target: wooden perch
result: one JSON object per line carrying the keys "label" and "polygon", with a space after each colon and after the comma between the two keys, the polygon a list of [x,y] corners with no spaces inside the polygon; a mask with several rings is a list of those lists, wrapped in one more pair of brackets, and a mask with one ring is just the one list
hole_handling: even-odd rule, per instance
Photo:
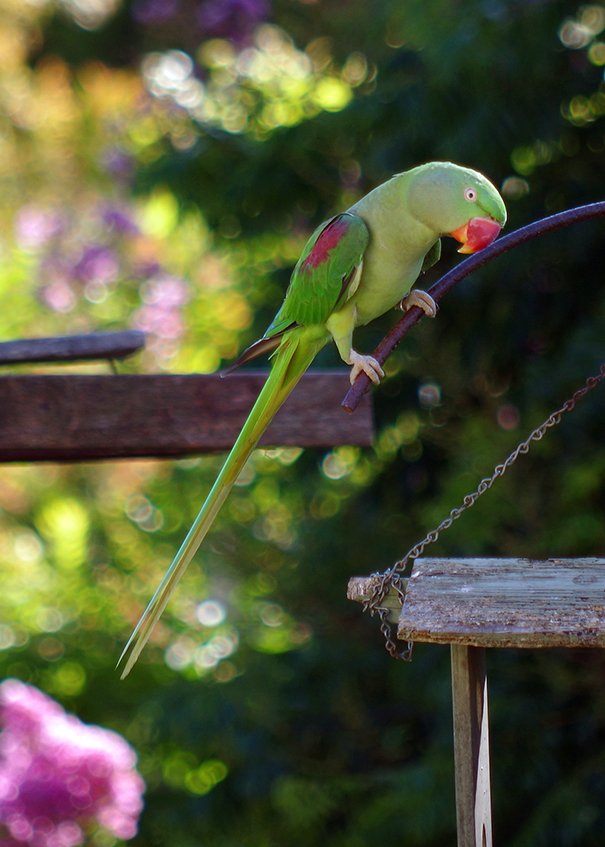
{"label": "wooden perch", "polygon": [[67,362],[91,360],[118,360],[131,355],[144,347],[145,343],[144,333],[134,330],[128,331],[108,332],[58,337],[25,339],[0,342],[0,365],[10,365],[28,363]]}
{"label": "wooden perch", "polygon": [[[231,447],[266,377],[266,373],[246,371],[222,379],[216,375],[15,375],[0,377],[0,462],[25,461],[71,461],[133,457],[174,457],[226,450]],[[276,446],[324,447],[348,444],[367,446],[373,442],[372,406],[367,402],[356,416],[343,416],[339,401],[348,380],[348,372],[311,371],[304,376],[267,431],[260,444]]]}

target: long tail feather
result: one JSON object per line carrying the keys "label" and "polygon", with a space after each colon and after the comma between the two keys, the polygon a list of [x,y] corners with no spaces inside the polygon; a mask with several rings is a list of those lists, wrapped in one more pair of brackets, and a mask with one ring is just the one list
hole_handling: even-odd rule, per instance
{"label": "long tail feather", "polygon": [[118,666],[126,659],[121,678],[126,677],[136,662],[175,588],[211,526],[221,507],[227,498],[241,470],[274,416],[326,341],[327,336],[309,335],[300,327],[284,335],[279,349],[275,354],[272,368],[267,380],[217,478],[193,524],[165,575],[131,635],[118,661]]}

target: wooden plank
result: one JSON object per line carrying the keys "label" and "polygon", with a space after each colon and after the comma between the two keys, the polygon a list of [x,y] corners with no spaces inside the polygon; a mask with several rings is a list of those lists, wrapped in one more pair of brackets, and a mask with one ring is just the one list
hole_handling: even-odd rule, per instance
{"label": "wooden plank", "polygon": [[443,643],[455,643],[487,647],[516,647],[531,648],[554,647],[605,647],[605,559],[594,558],[533,560],[508,558],[496,559],[425,559],[416,560],[408,585],[398,629],[398,637],[403,640]]}
{"label": "wooden plank", "polygon": [[462,645],[452,645],[451,652],[455,776],[457,827],[457,847],[492,847],[492,833],[487,680],[484,649]]}
{"label": "wooden plank", "polygon": [[[223,380],[217,375],[30,375],[0,377],[0,461],[55,461],[136,457],[173,457],[225,450],[231,447],[266,377],[266,373],[248,372],[232,374]],[[348,372],[314,371],[306,374],[276,417],[260,444],[276,446],[324,447],[348,444],[369,446],[373,437],[372,409],[369,402],[354,416],[345,415],[340,407],[340,399],[348,381]]]}
{"label": "wooden plank", "polygon": [[145,346],[145,336],[143,332],[131,330],[129,331],[95,333],[83,335],[43,338],[23,339],[0,342],[0,365],[10,365],[28,363],[70,362],[73,361],[122,359],[133,354]]}

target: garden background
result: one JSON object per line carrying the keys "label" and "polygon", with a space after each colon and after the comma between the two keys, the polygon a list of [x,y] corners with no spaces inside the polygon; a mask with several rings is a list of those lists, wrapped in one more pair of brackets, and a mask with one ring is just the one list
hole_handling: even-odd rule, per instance
{"label": "garden background", "polygon": [[[455,840],[448,649],[418,644],[411,666],[388,658],[375,623],[345,599],[347,578],[390,566],[604,360],[603,223],[578,225],[515,250],[465,281],[443,301],[437,321],[422,320],[389,361],[387,381],[375,392],[377,435],[374,449],[257,451],[131,677],[119,683],[114,662],[219,468],[220,457],[72,465],[5,466],[0,469],[0,675],[34,683],[83,720],[117,730],[135,747],[148,789],[136,845],[358,847],[390,843],[440,847]],[[605,195],[605,5],[539,0],[346,0],[0,0],[0,335],[1,339],[134,327],[148,332],[147,350],[122,369],[146,372],[213,372],[264,331],[281,300],[293,264],[313,227],[395,172],[429,159],[448,159],[478,168],[500,186],[510,213],[508,229]],[[600,651],[493,652],[490,657],[495,838],[510,846],[601,845],[605,828],[605,661]],[[601,556],[605,545],[605,397],[601,389],[588,398],[438,542],[438,555]],[[369,353],[396,317],[392,315],[357,333],[357,348]],[[426,284],[459,259],[451,242]],[[317,364],[338,365],[336,352],[326,348]]]}

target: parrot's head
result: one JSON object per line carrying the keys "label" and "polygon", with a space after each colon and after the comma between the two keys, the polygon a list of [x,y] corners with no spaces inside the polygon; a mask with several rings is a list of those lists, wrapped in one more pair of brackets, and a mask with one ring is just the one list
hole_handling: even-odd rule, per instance
{"label": "parrot's head", "polygon": [[462,244],[458,253],[474,253],[486,247],[496,238],[506,221],[506,207],[497,189],[480,172],[447,162],[433,162],[414,169],[411,173],[408,197],[409,208],[414,217],[434,231],[436,236],[450,235]]}

